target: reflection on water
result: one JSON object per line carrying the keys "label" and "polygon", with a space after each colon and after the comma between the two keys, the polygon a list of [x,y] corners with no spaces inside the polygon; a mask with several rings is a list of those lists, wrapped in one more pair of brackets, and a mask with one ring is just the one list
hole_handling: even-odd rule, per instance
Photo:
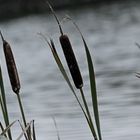
{"label": "reflection on water", "polygon": [[[139,71],[140,67],[139,63],[140,59],[140,50],[135,46],[135,42],[140,42],[140,3],[126,3],[124,4],[115,4],[103,6],[99,8],[92,7],[82,8],[77,10],[61,11],[57,13],[61,18],[66,13],[68,13],[76,20],[85,36],[93,56],[97,81],[97,87],[99,98],[99,107],[101,122],[101,126],[104,140],[123,140],[140,139],[139,129],[140,125],[139,117],[140,115],[140,93],[139,95],[140,87],[140,80],[135,77],[135,72]],[[20,75],[22,86],[21,94],[23,98],[24,106],[28,119],[36,119],[36,127],[39,140],[47,139],[50,140],[57,140],[54,124],[52,120],[52,115],[55,116],[60,134],[61,140],[69,140],[73,139],[86,140],[92,139],[89,129],[78,105],[76,101],[60,73],[56,65],[49,49],[45,43],[37,34],[39,31],[54,38],[58,50],[63,59],[62,51],[58,42],[58,38],[59,34],[57,25],[52,15],[42,15],[38,16],[30,16],[6,22],[0,24],[0,26],[6,39],[12,44]],[[84,50],[82,42],[78,34],[72,24],[69,22],[64,24],[64,29],[69,35],[71,39],[83,75],[85,83],[85,88],[84,89],[90,105],[91,101],[89,94],[88,75],[86,67],[86,63]],[[11,117],[11,121],[19,118],[19,111],[15,96],[11,91],[6,70],[1,46],[1,63],[3,67],[4,78],[6,87],[7,99]],[[18,129],[18,123],[14,128],[15,136]]]}

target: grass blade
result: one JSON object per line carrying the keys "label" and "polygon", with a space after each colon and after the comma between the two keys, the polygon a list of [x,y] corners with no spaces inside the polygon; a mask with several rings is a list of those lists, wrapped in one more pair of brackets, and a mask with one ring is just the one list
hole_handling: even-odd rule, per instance
{"label": "grass blade", "polygon": [[51,45],[49,42],[43,34],[39,33],[39,35],[41,35],[45,40],[49,46],[51,50],[53,55],[58,67],[67,83],[76,99],[83,113],[90,128],[91,130],[92,128],[92,126],[86,113],[77,95],[76,94],[74,89],[70,81],[63,65],[61,61],[55,48],[54,44],[52,40],[49,41],[51,41]]}
{"label": "grass blade", "polygon": [[136,43],[134,44],[139,48],[140,48],[140,44]]}
{"label": "grass blade", "polygon": [[5,111],[2,99],[1,92],[0,93],[0,104],[3,116],[5,122],[6,120],[5,121],[6,117],[5,114],[6,116]]}
{"label": "grass blade", "polygon": [[67,15],[67,19],[71,20],[73,24],[74,24],[76,28],[79,32],[82,38],[82,42],[83,41],[86,54],[88,66],[89,73],[90,85],[91,91],[92,103],[95,119],[95,120],[97,128],[99,139],[102,140],[101,134],[100,123],[99,117],[98,104],[97,96],[96,87],[95,75],[94,70],[93,64],[90,52],[87,45],[85,40],[77,24],[68,16]]}
{"label": "grass blade", "polygon": [[22,132],[16,140],[20,140],[25,133],[26,135],[26,133],[31,125],[33,121],[29,122],[31,123],[28,123],[24,130]]}
{"label": "grass blade", "polygon": [[56,121],[54,117],[52,117],[54,122],[55,128],[56,128],[57,136],[58,140],[60,140],[60,137],[57,125]]}
{"label": "grass blade", "polygon": [[[0,126],[2,133],[4,130],[4,128],[1,122],[0,121]],[[7,138],[6,134],[3,135]]]}
{"label": "grass blade", "polygon": [[[67,83],[74,94],[76,94],[72,85],[65,70],[63,65],[61,61],[55,48],[55,47],[54,43],[52,39],[50,39],[50,42],[49,42],[43,34],[39,33],[39,35],[41,35],[45,41],[46,41],[50,48],[54,58],[56,62],[58,67],[62,74]],[[51,44],[49,43],[51,42]]]}
{"label": "grass blade", "polygon": [[90,84],[91,92],[92,102],[93,110],[95,118],[95,120],[97,128],[99,139],[100,140],[102,140],[100,125],[99,113],[98,108],[98,102],[97,98],[96,85],[95,76],[93,64],[92,60],[91,55],[86,42],[78,26],[72,19],[72,18],[67,15],[66,18],[67,19],[71,20],[74,25],[80,34],[83,42],[84,44],[84,46],[86,54],[88,66],[89,74]]}
{"label": "grass blade", "polygon": [[[21,122],[18,120],[20,126],[22,130],[23,132],[24,130],[24,126],[22,126]],[[24,136],[26,140],[28,140],[27,135],[26,137],[26,133],[24,133]]]}
{"label": "grass blade", "polygon": [[88,48],[86,43],[84,39],[85,38],[82,38],[84,43],[86,53],[88,64],[89,74],[90,82],[91,92],[93,107],[94,114],[95,116],[95,121],[97,126],[98,136],[99,134],[99,139],[102,140],[100,126],[99,114],[98,107],[98,102],[97,98],[96,85],[95,76],[93,64],[91,57],[91,55]]}
{"label": "grass blade", "polygon": [[0,121],[0,125],[1,131],[4,131],[4,128],[1,122]]}
{"label": "grass blade", "polygon": [[[1,93],[0,94],[1,94],[0,98],[0,102],[1,106],[2,106],[4,119],[6,127],[9,125],[9,117],[7,107],[5,93],[3,81],[2,73],[1,66],[0,67],[0,87]],[[9,139],[12,140],[12,137],[10,129],[9,128],[8,135]]]}
{"label": "grass blade", "polygon": [[95,129],[93,123],[92,118],[90,114],[89,107],[88,107],[86,99],[82,88],[80,90],[83,102],[88,116],[91,127],[91,131],[95,140],[97,140],[97,137]]}
{"label": "grass blade", "polygon": [[33,131],[33,140],[36,140],[36,135],[35,128],[34,119],[33,121],[32,129]]}
{"label": "grass blade", "polygon": [[91,131],[94,137],[96,138],[96,134],[92,123],[91,120],[90,116],[86,114],[85,110],[84,109],[79,100],[79,99],[76,94],[69,79],[67,74],[61,61],[55,49],[54,43],[53,43],[51,39],[51,45],[53,49],[52,52],[56,62],[63,76],[71,89],[79,105],[82,110],[85,117],[87,121],[89,126],[92,131]]}
{"label": "grass blade", "polygon": [[4,129],[0,135],[5,135],[5,134],[11,127],[12,126],[17,122],[17,120],[15,121],[10,124]]}

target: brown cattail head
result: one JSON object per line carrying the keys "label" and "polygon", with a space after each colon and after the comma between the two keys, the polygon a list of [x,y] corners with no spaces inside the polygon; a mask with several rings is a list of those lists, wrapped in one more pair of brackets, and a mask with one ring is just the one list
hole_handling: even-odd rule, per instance
{"label": "brown cattail head", "polygon": [[20,87],[20,83],[18,74],[16,66],[13,55],[11,48],[8,42],[6,41],[5,40],[1,32],[0,33],[3,43],[3,48],[5,56],[7,67],[8,72],[9,76],[9,77],[13,91],[17,94],[19,93]]}
{"label": "brown cattail head", "polygon": [[78,64],[75,57],[70,41],[67,35],[61,35],[59,39],[60,39],[60,42],[65,56],[67,63],[68,66],[73,80],[76,87],[77,88],[79,89],[83,87],[83,82],[81,74],[79,69]]}

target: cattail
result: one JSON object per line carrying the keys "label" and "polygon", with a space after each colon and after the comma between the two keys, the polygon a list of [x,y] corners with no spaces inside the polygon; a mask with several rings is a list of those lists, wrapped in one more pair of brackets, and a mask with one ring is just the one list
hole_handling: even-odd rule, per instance
{"label": "cattail", "polygon": [[67,35],[61,35],[59,39],[60,39],[60,42],[65,56],[67,63],[68,66],[72,77],[75,85],[77,87],[75,88],[81,89],[83,86],[83,82],[81,74],[79,69],[78,64],[76,60],[75,55],[72,48],[70,41]]}
{"label": "cattail", "polygon": [[67,64],[69,68],[72,78],[76,87],[76,88],[81,89],[83,86],[83,82],[81,74],[79,69],[78,64],[76,60],[75,55],[72,48],[70,41],[67,35],[64,35],[63,32],[61,25],[58,18],[57,17],[52,7],[48,1],[47,3],[55,18],[59,27],[60,33],[61,35],[59,39],[64,53],[65,59],[66,57]]}
{"label": "cattail", "polygon": [[16,66],[14,59],[14,58],[11,48],[9,44],[4,38],[1,32],[0,33],[3,43],[3,47],[6,61],[8,73],[9,75],[9,77],[13,91],[17,94],[19,93],[20,87],[20,83],[18,74]]}

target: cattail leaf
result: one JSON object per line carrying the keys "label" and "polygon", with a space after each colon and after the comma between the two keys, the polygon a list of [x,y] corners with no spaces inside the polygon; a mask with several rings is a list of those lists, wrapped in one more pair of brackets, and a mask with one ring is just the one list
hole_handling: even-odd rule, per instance
{"label": "cattail leaf", "polygon": [[56,121],[54,117],[52,117],[52,118],[54,122],[55,127],[57,134],[57,136],[58,140],[60,140],[60,137],[57,125]]}
{"label": "cattail leaf", "polygon": [[16,140],[20,140],[22,137],[27,131],[31,125],[33,121],[29,121],[31,122],[27,124],[27,125],[19,136]]}
{"label": "cattail leaf", "polygon": [[1,122],[0,121],[0,125],[1,131],[4,131],[4,128]]}
{"label": "cattail leaf", "polygon": [[17,122],[17,120],[15,121],[10,124],[4,129],[0,135],[4,135],[13,125]]}
{"label": "cattail leaf", "polygon": [[33,131],[33,140],[36,140],[36,134],[34,121],[33,119],[32,129]]}
{"label": "cattail leaf", "polygon": [[97,128],[99,139],[100,140],[102,140],[100,125],[99,113],[98,108],[98,102],[97,98],[96,85],[95,76],[93,64],[92,60],[91,55],[86,42],[77,24],[73,21],[71,17],[67,15],[66,18],[67,19],[71,20],[74,25],[80,34],[83,42],[84,44],[84,46],[86,54],[88,66],[89,73],[90,85],[91,90],[92,104],[94,114],[95,118],[95,120]]}
{"label": "cattail leaf", "polygon": [[[55,47],[54,43],[52,39],[50,39],[50,42],[47,40],[45,36],[41,33],[38,34],[41,35],[47,43],[48,44],[50,48],[56,63],[63,76],[70,88],[72,92],[76,95],[76,94],[72,85],[67,74],[65,69],[62,63],[56,50]],[[50,43],[51,41],[51,45]]]}
{"label": "cattail leaf", "polygon": [[[64,67],[59,57],[54,45],[53,41],[51,39],[51,49],[56,62],[64,78],[72,91],[81,109],[86,119],[88,124],[91,129],[94,129],[90,121],[90,119],[86,113],[81,103],[80,102],[80,101],[74,90],[72,85],[69,79]],[[93,133],[95,134],[95,130]]]}
{"label": "cattail leaf", "polygon": [[[24,131],[24,127],[18,119],[18,122],[22,130],[23,131]],[[27,138],[26,133],[24,133],[24,136],[26,140],[28,140],[28,136]]]}
{"label": "cattail leaf", "polygon": [[63,65],[58,55],[53,42],[51,39],[51,46],[52,46],[51,50],[53,54],[55,60],[58,66],[58,67],[60,70],[64,78],[68,84],[70,88],[72,91],[73,92],[75,92],[73,87],[68,77]]}
{"label": "cattail leaf", "polygon": [[56,20],[57,24],[58,24],[61,35],[63,35],[63,31],[59,20],[52,6],[49,2],[50,1],[46,1],[46,2],[50,9]]}
{"label": "cattail leaf", "polygon": [[134,44],[139,48],[140,48],[140,44],[136,43]]}
{"label": "cattail leaf", "polygon": [[96,87],[95,75],[94,70],[93,64],[90,52],[86,43],[85,39],[84,39],[82,35],[82,38],[84,45],[86,53],[87,60],[88,64],[89,75],[90,81],[91,92],[93,107],[94,114],[95,116],[95,121],[97,126],[98,136],[99,134],[99,139],[102,140],[101,134],[100,123],[99,115],[98,106],[97,94]]}
{"label": "cattail leaf", "polygon": [[[7,104],[5,95],[5,91],[3,81],[2,73],[1,66],[0,67],[0,103],[2,110],[2,112],[4,120],[6,127],[9,125],[9,117],[7,108]],[[12,139],[11,131],[9,129],[8,134],[9,139]]]}
{"label": "cattail leaf", "polygon": [[[6,122],[6,117],[7,119],[6,115],[3,103],[1,93],[0,95],[0,104],[3,117],[4,121]],[[5,123],[5,124],[6,124],[6,123]]]}
{"label": "cattail leaf", "polygon": [[[1,132],[5,131],[4,130],[4,128],[1,122],[0,123]],[[4,135],[7,139],[7,135],[5,134]]]}
{"label": "cattail leaf", "polygon": [[41,35],[45,40],[49,46],[56,62],[58,67],[67,83],[76,99],[83,113],[90,128],[92,128],[91,124],[87,115],[78,97],[76,94],[74,89],[70,81],[63,65],[55,48],[55,47],[54,43],[52,39],[50,39],[51,43],[51,45],[49,42],[43,34],[39,33],[39,35]]}
{"label": "cattail leaf", "polygon": [[[2,74],[1,67],[0,68],[0,92],[1,90],[0,94],[1,106],[3,107],[5,113],[6,113],[5,110],[6,112],[7,108],[6,100],[4,87]],[[4,118],[4,119],[8,120],[5,118]],[[8,123],[8,125],[9,125],[9,124]]]}
{"label": "cattail leaf", "polygon": [[[50,39],[50,42],[49,42],[45,36],[41,33],[38,34],[42,37],[44,37],[42,38],[46,41],[50,48],[56,63],[59,69],[67,83],[74,94],[76,94],[72,85],[69,79],[64,67],[60,59],[55,47],[54,43],[52,39]],[[49,43],[51,42],[51,44]]]}

